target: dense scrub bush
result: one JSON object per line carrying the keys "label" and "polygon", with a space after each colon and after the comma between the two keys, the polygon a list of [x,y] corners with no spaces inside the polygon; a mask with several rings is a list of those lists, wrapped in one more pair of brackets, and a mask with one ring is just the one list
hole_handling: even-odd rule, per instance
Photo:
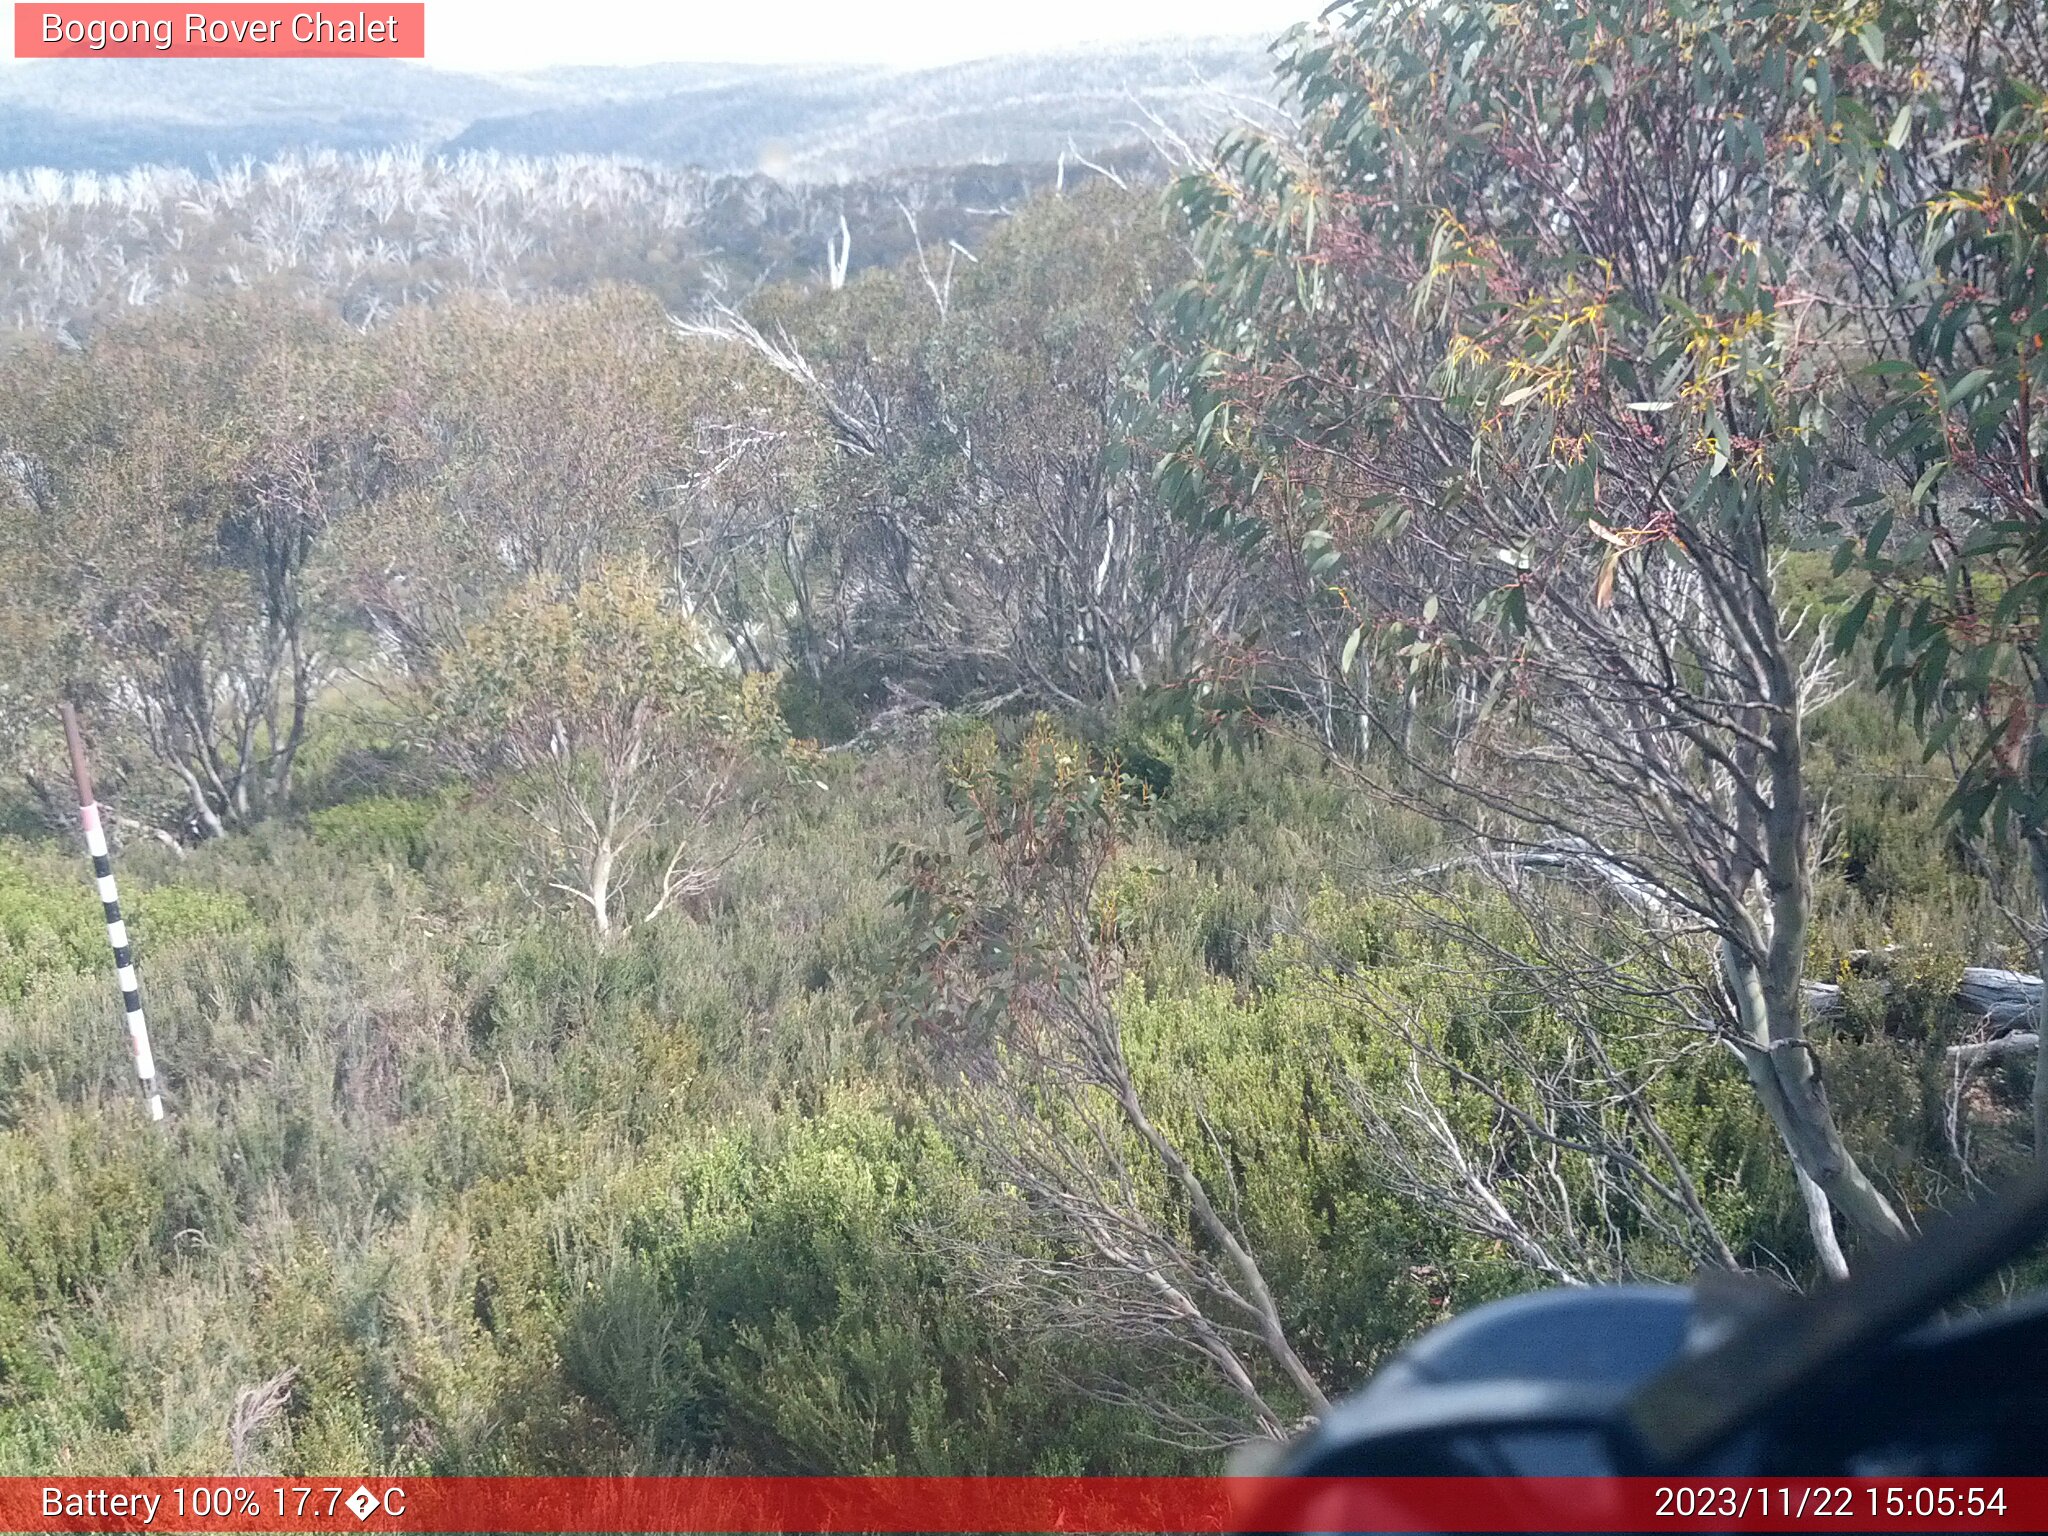
{"label": "dense scrub bush", "polygon": [[[896,841],[958,846],[938,769],[1015,748],[1024,725],[947,724],[938,747],[834,755],[760,813],[713,900],[606,943],[581,923],[532,910],[508,875],[509,842],[474,804],[383,787],[178,860],[147,846],[123,856],[172,1117],[159,1131],[137,1117],[89,886],[62,840],[12,844],[0,866],[0,926],[11,977],[0,1014],[0,1470],[218,1470],[235,1391],[297,1366],[287,1409],[255,1450],[264,1471],[1174,1471],[1212,1464],[1159,1426],[1159,1404],[1199,1417],[1220,1409],[1213,1381],[1077,1310],[991,1282],[992,1266],[1057,1253],[984,1164],[927,1112],[899,1037],[880,1023],[901,940],[884,853]],[[1121,955],[1116,1005],[1139,1091],[1257,1244],[1300,1352],[1333,1393],[1359,1380],[1421,1326],[1532,1281],[1520,1256],[1394,1180],[1359,1116],[1356,1090],[1403,1093],[1412,1035],[1483,1081],[1510,1082],[1530,1059],[1563,1061],[1577,1036],[1501,959],[1539,944],[1523,915],[1466,891],[1399,883],[1436,854],[1433,833],[1352,793],[1279,744],[1215,758],[1152,734],[1157,765],[1091,931]],[[1909,879],[1886,898],[1883,932],[1912,937],[1881,997],[1856,973],[1829,1039],[1832,1092],[1854,1146],[1909,1206],[1946,1200],[1970,1169],[1991,1177],[2024,1150],[1992,1080],[1958,1130],[1924,1044],[1950,1037],[1940,998],[1976,920],[1938,879]],[[1747,1263],[1798,1252],[1798,1199],[1728,1060],[1671,1047],[1670,1021],[1616,1015],[1601,1024],[1614,1050],[1653,1063],[1648,1091],[1717,1228]],[[1423,1079],[1453,1127],[1483,1145],[1498,1107],[1434,1066]],[[1682,1279],[1684,1259],[1626,1220],[1605,1264]],[[1823,948],[1836,966],[1877,911],[1845,888]],[[1567,1170],[1577,1220],[1603,1220],[1597,1185]],[[1511,1199],[1524,1171],[1512,1156],[1494,1170]],[[1186,1219],[1155,1189],[1160,1219]]]}
{"label": "dense scrub bush", "polygon": [[87,889],[63,887],[0,850],[0,1000],[18,1001],[37,979],[56,972],[83,971],[95,963],[98,951],[105,948],[105,926]]}
{"label": "dense scrub bush", "polygon": [[432,801],[388,795],[379,795],[334,805],[314,812],[307,818],[315,841],[358,859],[387,859],[416,872],[424,869],[430,850],[429,831],[442,808]]}

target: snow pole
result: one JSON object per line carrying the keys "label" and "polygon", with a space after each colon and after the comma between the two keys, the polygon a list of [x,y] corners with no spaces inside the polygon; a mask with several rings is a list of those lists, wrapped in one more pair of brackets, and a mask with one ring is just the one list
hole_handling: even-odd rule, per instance
{"label": "snow pole", "polygon": [[161,1121],[164,1115],[132,951],[112,872],[110,853],[94,792],[76,712],[69,701],[61,703],[61,712],[78,800],[80,818],[112,949],[135,1067],[152,1121]]}

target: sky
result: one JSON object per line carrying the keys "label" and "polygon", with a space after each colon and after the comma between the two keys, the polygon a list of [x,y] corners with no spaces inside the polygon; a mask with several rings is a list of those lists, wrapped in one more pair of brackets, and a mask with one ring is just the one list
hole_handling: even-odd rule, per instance
{"label": "sky", "polygon": [[1047,52],[1150,39],[1279,33],[1318,12],[1326,0],[923,0],[596,0],[427,0],[427,63],[450,69],[504,71],[573,64],[635,64],[678,61],[750,63],[871,63],[916,68],[1008,53]]}

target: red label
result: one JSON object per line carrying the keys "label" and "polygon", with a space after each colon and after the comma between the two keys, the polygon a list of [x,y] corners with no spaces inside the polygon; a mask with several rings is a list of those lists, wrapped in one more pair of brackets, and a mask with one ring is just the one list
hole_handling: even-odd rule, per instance
{"label": "red label", "polygon": [[949,1477],[437,1478],[306,1476],[295,1478],[0,1478],[0,1532],[223,1536],[227,1533],[354,1532],[369,1536],[450,1536],[454,1533],[1065,1533],[1195,1533],[1352,1531],[1403,1532],[1768,1532],[2041,1531],[2048,1528],[2048,1478],[1384,1478],[1380,1479]]}
{"label": "red label", "polygon": [[162,4],[15,4],[14,52],[16,57],[111,58],[182,57],[276,58],[425,58],[425,4],[385,3],[360,8],[246,3],[182,6]]}

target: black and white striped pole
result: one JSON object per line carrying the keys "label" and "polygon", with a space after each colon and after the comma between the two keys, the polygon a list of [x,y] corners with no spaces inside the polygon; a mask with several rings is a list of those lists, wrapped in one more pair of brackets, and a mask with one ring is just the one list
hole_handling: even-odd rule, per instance
{"label": "black and white striped pole", "polygon": [[68,700],[60,705],[80,811],[80,818],[113,953],[135,1067],[152,1121],[161,1121],[164,1115],[130,941],[122,915],[111,866],[110,849],[101,821],[75,710]]}

